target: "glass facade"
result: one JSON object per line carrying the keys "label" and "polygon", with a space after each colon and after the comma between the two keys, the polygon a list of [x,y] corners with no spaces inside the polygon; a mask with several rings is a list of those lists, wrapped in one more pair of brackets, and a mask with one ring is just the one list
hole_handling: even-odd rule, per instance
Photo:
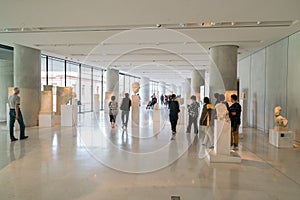
{"label": "glass facade", "polygon": [[94,94],[99,94],[100,98],[100,109],[103,109],[103,86],[105,82],[103,79],[103,69],[96,69],[91,66],[85,65],[78,63],[46,55],[41,55],[41,79],[42,91],[43,89],[43,85],[53,85],[53,111],[56,112],[56,87],[58,86],[63,87],[67,86],[71,86],[76,94],[76,98],[81,102],[81,106],[79,108],[79,112],[84,112],[93,111],[93,102]]}
{"label": "glass facade", "polygon": [[[88,112],[93,111],[94,107],[94,96],[99,94],[99,107],[95,105],[95,108],[102,110],[104,109],[104,102],[106,87],[106,74],[104,69],[97,68],[79,63],[58,58],[52,56],[42,55],[41,58],[41,79],[42,91],[43,89],[43,85],[53,85],[53,111],[56,112],[56,88],[57,86],[61,87],[70,86],[76,94],[76,98],[80,101],[81,105],[79,108],[79,112]],[[138,77],[123,73],[119,73],[119,85],[120,99],[127,93],[132,94],[132,88],[131,86],[133,82],[140,82],[140,78]],[[151,82],[151,93],[157,92],[158,88],[158,83],[154,82]]]}

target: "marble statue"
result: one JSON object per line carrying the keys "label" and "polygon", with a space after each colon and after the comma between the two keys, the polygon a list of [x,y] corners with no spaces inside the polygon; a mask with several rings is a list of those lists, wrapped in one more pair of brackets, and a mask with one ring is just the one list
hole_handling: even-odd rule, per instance
{"label": "marble statue", "polygon": [[57,97],[56,110],[56,114],[59,115],[61,114],[61,105],[67,105],[72,99],[74,95],[72,91],[73,88],[71,87],[57,87]]}
{"label": "marble statue", "polygon": [[228,113],[229,115],[229,113],[227,108],[225,104],[223,103],[218,103],[215,107],[217,114],[217,119],[220,120],[224,120],[228,121],[229,119]]}
{"label": "marble statue", "polygon": [[132,88],[135,95],[139,92],[140,87],[140,83],[138,82],[133,82],[132,84]]}
{"label": "marble statue", "polygon": [[274,119],[275,125],[274,130],[279,131],[288,131],[287,127],[286,127],[288,123],[288,120],[286,118],[282,117],[280,113],[282,109],[281,106],[278,106],[274,108]]}

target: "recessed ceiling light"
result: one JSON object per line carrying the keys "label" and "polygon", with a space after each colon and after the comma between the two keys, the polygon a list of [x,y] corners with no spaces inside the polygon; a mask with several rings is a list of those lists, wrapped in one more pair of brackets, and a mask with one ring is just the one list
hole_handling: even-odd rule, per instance
{"label": "recessed ceiling light", "polygon": [[231,25],[234,26],[235,24],[235,22],[231,22]]}
{"label": "recessed ceiling light", "polygon": [[259,21],[257,21],[257,25],[260,25],[262,23]]}

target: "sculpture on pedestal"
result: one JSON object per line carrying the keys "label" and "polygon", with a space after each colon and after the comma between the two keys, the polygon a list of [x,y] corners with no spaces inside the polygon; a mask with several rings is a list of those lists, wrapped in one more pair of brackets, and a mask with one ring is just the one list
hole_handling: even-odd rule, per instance
{"label": "sculpture on pedestal", "polygon": [[274,119],[275,125],[274,130],[277,131],[288,131],[287,127],[286,127],[288,123],[288,120],[286,118],[282,117],[280,111],[281,113],[282,107],[280,106],[278,106],[274,108]]}
{"label": "sculpture on pedestal", "polygon": [[53,110],[53,89],[52,91],[53,86],[51,85],[43,85],[44,91],[41,92],[41,103],[40,114],[51,114]]}
{"label": "sculpture on pedestal", "polygon": [[72,87],[57,87],[57,99],[56,110],[56,114],[59,115],[61,114],[61,105],[67,105],[72,99],[74,95],[72,91]]}

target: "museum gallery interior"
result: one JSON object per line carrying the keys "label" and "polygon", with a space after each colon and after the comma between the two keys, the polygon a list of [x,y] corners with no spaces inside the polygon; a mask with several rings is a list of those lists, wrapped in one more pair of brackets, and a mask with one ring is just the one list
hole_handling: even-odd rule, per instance
{"label": "museum gallery interior", "polygon": [[292,0],[239,1],[235,0],[219,1],[198,0],[174,1],[117,0],[81,1],[8,1],[0,0],[0,200],[90,200],[94,199],[113,200],[124,199],[135,200],[254,199],[300,199],[300,78],[300,1]]}

